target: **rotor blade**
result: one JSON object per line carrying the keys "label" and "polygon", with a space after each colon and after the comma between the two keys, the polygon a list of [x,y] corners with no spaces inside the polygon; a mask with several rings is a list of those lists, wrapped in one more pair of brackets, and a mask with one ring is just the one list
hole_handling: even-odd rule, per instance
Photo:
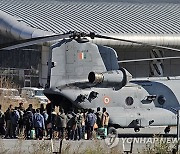
{"label": "rotor blade", "polygon": [[1,44],[0,46],[0,50],[10,50],[14,49],[28,46],[40,43],[51,41],[65,38],[69,38],[71,36],[72,32],[69,32],[67,33],[55,35],[46,36],[33,38],[29,39],[21,40],[17,41],[4,44]]}
{"label": "rotor blade", "polygon": [[168,47],[158,45],[154,45],[152,44],[146,43],[135,41],[123,39],[112,37],[102,35],[96,34],[92,35],[94,34],[90,34],[89,37],[94,37],[106,39],[110,39],[120,41],[126,42],[139,44],[140,45],[153,47],[161,49],[171,50],[176,51],[180,51],[180,49]]}
{"label": "rotor blade", "polygon": [[173,59],[180,59],[180,57],[163,57],[159,58],[154,58],[140,59],[130,60],[126,60],[118,61],[118,63],[123,63],[136,62],[147,61],[160,60]]}

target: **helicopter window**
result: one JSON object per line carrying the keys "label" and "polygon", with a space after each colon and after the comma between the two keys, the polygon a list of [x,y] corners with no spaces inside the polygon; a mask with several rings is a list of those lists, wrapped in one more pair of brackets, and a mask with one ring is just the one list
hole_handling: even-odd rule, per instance
{"label": "helicopter window", "polygon": [[125,101],[128,106],[132,105],[134,101],[132,97],[127,97]]}
{"label": "helicopter window", "polygon": [[161,106],[162,105],[166,102],[166,98],[162,95],[161,94],[158,98],[158,102]]}

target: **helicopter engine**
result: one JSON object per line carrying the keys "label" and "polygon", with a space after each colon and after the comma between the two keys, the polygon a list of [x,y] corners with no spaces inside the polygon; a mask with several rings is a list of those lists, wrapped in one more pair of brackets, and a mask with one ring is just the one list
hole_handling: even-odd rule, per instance
{"label": "helicopter engine", "polygon": [[107,85],[116,86],[118,85],[119,88],[119,85],[122,87],[126,85],[128,81],[132,78],[132,76],[128,71],[123,68],[119,69],[121,70],[114,70],[100,73],[96,72],[90,72],[88,76],[88,79],[90,83],[100,84],[104,84],[103,83]]}

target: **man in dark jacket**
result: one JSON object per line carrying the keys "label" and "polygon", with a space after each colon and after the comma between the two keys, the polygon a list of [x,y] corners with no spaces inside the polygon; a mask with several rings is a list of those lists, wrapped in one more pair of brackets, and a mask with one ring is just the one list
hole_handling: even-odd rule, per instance
{"label": "man in dark jacket", "polygon": [[33,114],[31,110],[27,110],[24,115],[23,120],[25,127],[25,135],[26,139],[29,139],[30,137],[30,132],[33,128]]}
{"label": "man in dark jacket", "polygon": [[40,104],[40,109],[39,107],[40,113],[42,116],[43,114],[43,113],[45,110],[44,104]]}
{"label": "man in dark jacket", "polygon": [[57,113],[56,113],[54,108],[52,108],[52,111],[50,115],[50,113],[48,114],[47,125],[47,138],[49,135],[50,138],[48,139],[52,139],[55,128],[56,130],[56,125],[55,127]]}
{"label": "man in dark jacket", "polygon": [[68,139],[72,139],[72,131],[74,123],[74,115],[72,111],[70,110],[67,114],[67,137]]}
{"label": "man in dark jacket", "polygon": [[4,128],[5,122],[5,117],[4,113],[1,108],[2,106],[0,104],[0,135],[5,135],[5,126]]}
{"label": "man in dark jacket", "polygon": [[34,114],[35,113],[35,109],[33,109],[33,105],[31,104],[29,104],[28,109],[27,107],[26,111],[30,111]]}
{"label": "man in dark jacket", "polygon": [[13,110],[11,103],[5,113],[6,128],[5,138],[12,138],[12,125],[11,118],[11,114]]}
{"label": "man in dark jacket", "polygon": [[101,128],[102,126],[102,122],[103,114],[100,110],[100,107],[98,107],[97,110],[96,114],[95,112],[97,118],[96,122],[98,126],[98,128]]}
{"label": "man in dark jacket", "polygon": [[64,114],[64,109],[60,109],[60,113],[57,115],[56,124],[57,128],[59,132],[59,138],[60,136],[63,140],[65,137],[65,130],[67,126],[67,117],[65,113]]}

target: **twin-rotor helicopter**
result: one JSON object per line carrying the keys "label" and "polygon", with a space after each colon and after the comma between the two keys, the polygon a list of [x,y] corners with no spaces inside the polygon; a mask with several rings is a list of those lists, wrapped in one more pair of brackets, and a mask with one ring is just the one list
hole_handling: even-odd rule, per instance
{"label": "twin-rotor helicopter", "polygon": [[[92,39],[96,38],[109,39],[128,42],[159,49],[163,49],[175,51],[180,51],[179,49],[172,48],[145,43],[128,40],[120,39],[93,33],[85,34],[87,33],[68,32],[68,33],[56,35],[41,37],[18,41],[14,43],[1,45],[0,48],[4,50],[9,50],[22,47],[49,41],[59,40],[50,47],[48,63],[47,82],[47,86],[44,93],[53,104],[62,106],[67,111],[71,108],[82,108],[86,109],[91,108],[95,110],[98,107],[106,107],[110,117],[110,121],[109,125],[114,128],[134,128],[135,132],[142,128],[152,126],[173,126],[177,124],[176,110],[179,110],[180,94],[179,95],[180,87],[180,77],[176,77],[140,78],[133,79],[132,75],[124,68],[119,67],[116,51],[112,48],[106,46],[102,46],[89,42],[88,38]],[[166,129],[167,134],[170,129]]]}

